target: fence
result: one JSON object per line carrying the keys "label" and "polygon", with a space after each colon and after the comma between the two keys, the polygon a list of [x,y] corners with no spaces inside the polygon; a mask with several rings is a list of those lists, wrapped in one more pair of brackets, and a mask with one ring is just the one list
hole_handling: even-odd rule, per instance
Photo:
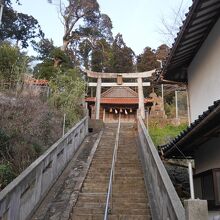
{"label": "fence", "polygon": [[10,81],[0,80],[0,92],[7,92],[16,93],[31,94],[37,96],[41,95],[48,97],[50,93],[50,87],[44,82],[45,80],[26,81],[22,82],[24,81],[17,82],[19,81]]}
{"label": "fence", "polygon": [[86,117],[77,124],[67,133],[59,140],[53,145],[41,156],[34,162],[25,170],[13,181],[4,189],[0,192],[0,220],[24,220],[28,218],[32,214],[44,197],[49,190],[52,185],[60,175],[79,147],[83,140],[87,134],[88,128],[88,118]]}
{"label": "fence", "polygon": [[142,119],[138,116],[138,136],[140,151],[141,160],[144,173],[145,183],[146,184],[151,208],[152,215],[152,219],[157,220],[185,220],[185,210],[177,194],[171,181],[163,164],[153,143],[150,137]]}

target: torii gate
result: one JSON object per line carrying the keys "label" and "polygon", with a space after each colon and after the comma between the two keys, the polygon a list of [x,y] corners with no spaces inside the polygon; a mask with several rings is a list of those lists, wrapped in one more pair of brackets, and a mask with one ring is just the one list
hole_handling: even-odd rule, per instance
{"label": "torii gate", "polygon": [[[147,81],[149,82],[143,82],[143,78],[148,78],[152,76],[152,74],[156,72],[156,69],[150,71],[135,73],[110,73],[96,72],[85,69],[86,70],[82,70],[87,74],[88,77],[97,79],[97,83],[88,83],[89,88],[90,87],[96,87],[96,92],[95,113],[97,121],[99,118],[100,109],[101,91],[101,87],[110,87],[119,86],[134,87],[138,87],[139,106],[139,110],[142,118],[144,119],[145,117],[144,98],[143,87],[146,86],[150,86],[150,80]],[[102,83],[102,79],[117,79],[117,83]],[[123,83],[123,78],[130,79],[137,79],[137,82]]]}

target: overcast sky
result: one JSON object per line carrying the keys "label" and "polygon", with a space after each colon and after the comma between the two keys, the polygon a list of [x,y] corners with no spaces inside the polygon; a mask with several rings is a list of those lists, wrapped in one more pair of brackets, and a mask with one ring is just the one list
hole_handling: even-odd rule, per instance
{"label": "overcast sky", "polygon": [[[160,32],[161,18],[163,17],[173,22],[175,21],[173,10],[177,11],[182,2],[184,8],[188,11],[188,7],[192,4],[192,0],[98,0],[100,7],[102,13],[106,13],[111,19],[113,23],[113,29],[114,37],[117,33],[121,33],[127,45],[133,49],[136,54],[140,54],[147,45],[155,49],[163,43],[166,43],[166,39]],[[16,6],[17,11],[20,11],[24,13],[33,15],[39,22],[47,38],[52,38],[56,46],[62,45],[63,26],[60,21],[56,7],[47,3],[47,0],[20,0],[23,6]]]}

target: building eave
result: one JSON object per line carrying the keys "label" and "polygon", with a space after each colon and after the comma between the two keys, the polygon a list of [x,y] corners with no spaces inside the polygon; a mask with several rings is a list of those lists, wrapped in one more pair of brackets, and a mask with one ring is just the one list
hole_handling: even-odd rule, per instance
{"label": "building eave", "polygon": [[187,69],[203,43],[205,41],[211,30],[219,18],[220,14],[220,0],[194,0],[192,5],[189,10],[190,11],[186,14],[186,18],[178,34],[167,58],[164,66],[161,73],[161,77],[165,79],[180,82],[187,82]]}
{"label": "building eave", "polygon": [[203,114],[199,116],[197,120],[196,120],[192,123],[183,131],[180,134],[167,144],[159,147],[163,152],[164,156],[167,158],[182,158],[187,157],[194,158],[195,152],[196,149],[203,144],[211,139],[211,138],[220,136],[220,100],[219,100],[213,103],[213,105],[209,107],[207,111],[203,112]]}

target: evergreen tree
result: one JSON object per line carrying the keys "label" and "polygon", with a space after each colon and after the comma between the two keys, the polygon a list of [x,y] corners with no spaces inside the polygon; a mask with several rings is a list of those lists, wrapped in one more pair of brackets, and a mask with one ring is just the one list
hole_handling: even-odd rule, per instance
{"label": "evergreen tree", "polygon": [[12,81],[16,83],[16,81],[20,79],[22,75],[26,70],[28,65],[29,59],[29,58],[26,54],[21,52],[18,47],[10,45],[9,43],[2,43],[0,46],[0,79],[4,80],[5,81],[12,82]]}
{"label": "evergreen tree", "polygon": [[164,61],[168,55],[170,48],[165,44],[163,44],[159,46],[156,51],[156,58],[159,60]]}
{"label": "evergreen tree", "polygon": [[111,45],[104,39],[102,39],[98,41],[97,40],[96,45],[92,51],[91,68],[93,71],[102,72],[109,72],[111,68],[110,66],[111,52]]}
{"label": "evergreen tree", "polygon": [[134,66],[133,62],[135,54],[131,48],[127,47],[123,39],[121,34],[117,34],[114,40],[112,47],[112,56],[110,62],[110,71],[113,72],[121,73],[126,72],[124,73],[133,72],[134,70]]}
{"label": "evergreen tree", "polygon": [[155,51],[150,48],[151,47],[147,47],[145,48],[143,53],[137,56],[137,68],[138,72],[141,72],[153,70],[153,69],[158,68],[160,67],[160,63],[157,60],[156,56]]}
{"label": "evergreen tree", "polygon": [[11,40],[15,41],[18,46],[19,42],[23,48],[28,48],[29,44],[33,39],[38,38],[44,36],[44,35],[38,22],[33,16],[21,13],[19,13],[12,8],[12,5],[10,0],[6,0],[3,12],[2,19],[2,23],[0,27],[0,42],[7,40]]}

